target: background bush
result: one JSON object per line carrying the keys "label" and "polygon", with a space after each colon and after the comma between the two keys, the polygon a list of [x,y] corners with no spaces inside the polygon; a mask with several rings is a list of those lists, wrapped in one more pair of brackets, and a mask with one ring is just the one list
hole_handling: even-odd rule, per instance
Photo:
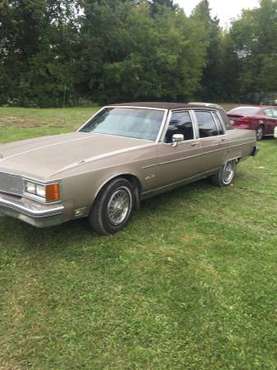
{"label": "background bush", "polygon": [[64,0],[0,0],[0,104],[31,106],[65,106],[77,104],[81,101],[102,103],[129,100],[179,100],[202,99],[213,101],[220,100],[260,100],[277,90],[277,2],[273,0],[261,0],[260,8],[244,11],[240,19],[234,22],[228,31],[220,29],[218,19],[211,17],[208,0],[201,1],[189,17],[170,0],[73,0],[69,2]]}

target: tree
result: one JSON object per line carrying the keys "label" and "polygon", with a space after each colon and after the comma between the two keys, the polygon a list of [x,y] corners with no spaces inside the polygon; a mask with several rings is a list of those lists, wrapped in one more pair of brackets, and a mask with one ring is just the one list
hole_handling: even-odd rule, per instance
{"label": "tree", "polygon": [[175,5],[173,0],[149,0],[149,1],[151,8],[151,15],[154,16],[156,15],[164,8],[172,10],[176,10],[177,8],[177,6]]}
{"label": "tree", "polygon": [[233,51],[238,56],[240,68],[237,78],[239,85],[239,89],[238,93],[244,100],[248,98],[249,94],[253,95],[257,95],[257,99],[261,100],[262,96],[272,92],[277,91],[277,4],[275,0],[261,0],[259,8],[244,11],[241,18],[233,23],[230,32],[230,36],[232,40],[233,47]]}
{"label": "tree", "polygon": [[171,0],[0,0],[0,104],[9,104],[47,106],[55,106],[76,103],[80,97],[96,102],[108,102],[141,99],[188,100],[195,97],[210,101],[215,100],[246,98],[249,93],[257,93],[261,96],[277,90],[277,0],[261,0],[260,8],[244,11],[240,19],[234,22],[230,30],[223,32],[219,25],[218,19],[211,17],[208,0],[201,0],[190,18]]}
{"label": "tree", "polygon": [[221,86],[222,96],[220,97],[221,101],[233,102],[239,100],[239,93],[238,95],[239,88],[239,84],[238,77],[240,69],[240,62],[237,54],[234,50],[234,46],[233,41],[228,30],[222,34],[221,47],[221,56],[222,60],[221,67],[221,71],[218,78],[220,78]]}
{"label": "tree", "polygon": [[88,91],[93,100],[110,101],[145,99],[168,99],[173,100],[186,99],[192,96],[198,85],[204,61],[203,46],[200,42],[202,34],[195,22],[187,18],[181,10],[164,9],[155,19],[151,15],[151,6],[146,2],[140,2],[135,5],[130,2],[117,0],[112,2],[98,3],[89,1],[85,2],[83,25],[81,29],[81,36],[84,47],[79,66],[82,70],[82,78],[80,86],[82,92]]}
{"label": "tree", "polygon": [[69,5],[67,1],[49,0],[7,0],[2,4],[0,16],[0,30],[1,34],[0,49],[0,67],[4,72],[1,77],[0,101],[26,105],[61,105],[64,98],[64,87],[72,84],[72,71],[71,64],[74,39],[73,35],[75,26],[73,20],[75,16],[72,6],[73,2]]}
{"label": "tree", "polygon": [[223,87],[221,83],[222,61],[222,32],[220,28],[218,18],[212,18],[208,0],[202,0],[195,8],[192,15],[194,19],[198,20],[201,25],[205,27],[205,38],[203,42],[206,46],[206,64],[203,73],[198,93],[201,99],[205,100],[212,101],[222,98],[223,91]]}

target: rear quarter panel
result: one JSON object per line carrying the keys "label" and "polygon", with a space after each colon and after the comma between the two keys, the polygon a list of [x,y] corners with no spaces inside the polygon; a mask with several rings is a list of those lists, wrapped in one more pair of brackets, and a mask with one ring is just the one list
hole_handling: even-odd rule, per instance
{"label": "rear quarter panel", "polygon": [[251,155],[253,149],[256,145],[256,136],[255,131],[243,129],[233,129],[231,130],[227,130],[226,134],[227,144],[226,148],[224,161],[237,158],[240,159],[244,159]]}

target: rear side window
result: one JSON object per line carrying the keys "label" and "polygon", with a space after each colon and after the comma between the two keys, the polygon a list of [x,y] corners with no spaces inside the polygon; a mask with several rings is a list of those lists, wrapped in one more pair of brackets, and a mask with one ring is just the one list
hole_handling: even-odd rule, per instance
{"label": "rear side window", "polygon": [[216,122],[217,126],[219,130],[219,134],[222,135],[225,133],[224,130],[223,124],[222,123],[220,119],[219,118],[218,114],[215,112],[213,112],[213,117]]}
{"label": "rear side window", "polygon": [[195,111],[195,113],[199,129],[199,137],[202,138],[208,137],[215,136],[219,134],[217,127],[217,126],[214,120],[211,112],[205,111]]}

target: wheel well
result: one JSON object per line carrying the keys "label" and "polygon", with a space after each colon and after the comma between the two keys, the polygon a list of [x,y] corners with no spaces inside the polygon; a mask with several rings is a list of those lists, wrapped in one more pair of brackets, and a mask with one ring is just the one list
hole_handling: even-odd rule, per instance
{"label": "wheel well", "polygon": [[138,209],[140,204],[140,195],[142,191],[142,187],[141,183],[138,178],[134,175],[128,174],[122,174],[111,178],[106,182],[104,183],[98,191],[95,200],[96,200],[103,191],[108,184],[112,181],[119,178],[123,178],[127,180],[133,185],[136,190],[135,192],[136,204],[136,209]]}
{"label": "wheel well", "polygon": [[[139,180],[136,176],[128,174],[123,174],[125,175],[120,175],[116,177],[115,178],[119,178],[120,177],[124,178],[129,181],[132,185],[138,189],[138,190],[140,194],[142,190],[142,186]],[[111,180],[114,180],[114,178],[113,179]]]}

